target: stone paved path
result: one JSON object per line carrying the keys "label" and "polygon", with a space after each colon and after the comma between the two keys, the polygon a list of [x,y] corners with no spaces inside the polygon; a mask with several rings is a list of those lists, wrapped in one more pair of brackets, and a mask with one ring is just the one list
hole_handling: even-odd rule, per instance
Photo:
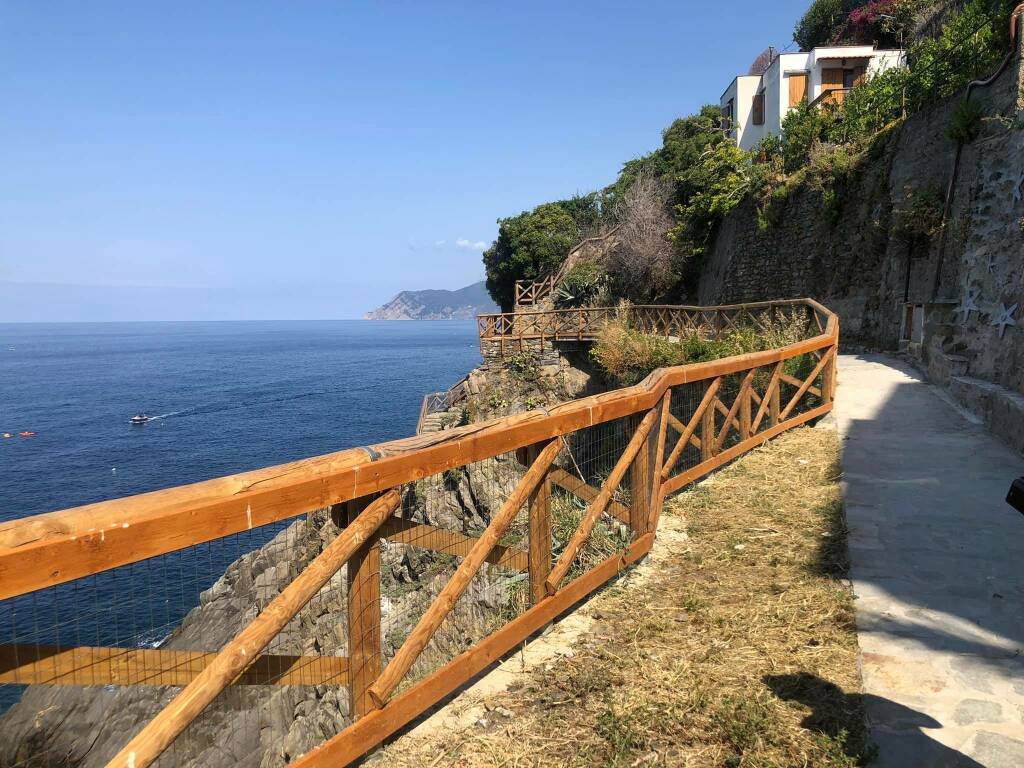
{"label": "stone paved path", "polygon": [[968,420],[902,362],[880,355],[841,356],[835,415],[843,444],[843,480],[866,705],[874,742],[879,746],[877,766],[1024,766],[1024,517],[1004,503],[1010,480],[1024,474],[1024,460]]}

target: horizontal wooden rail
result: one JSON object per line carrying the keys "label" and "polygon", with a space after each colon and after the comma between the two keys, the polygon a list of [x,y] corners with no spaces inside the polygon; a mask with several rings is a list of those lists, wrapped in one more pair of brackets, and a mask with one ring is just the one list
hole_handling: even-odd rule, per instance
{"label": "horizontal wooden rail", "polygon": [[[162,649],[107,647],[67,647],[25,644],[0,644],[0,684],[37,685],[139,685],[184,686],[192,682],[218,655],[214,652]],[[298,656],[259,654],[246,671],[232,681],[231,685],[346,685],[348,662],[346,657],[322,656]]]}
{"label": "horizontal wooden rail", "polygon": [[[379,536],[391,542],[411,545],[450,555],[461,557],[467,556],[478,539],[458,532],[406,520],[402,518],[391,517],[380,527]],[[528,567],[528,553],[522,550],[496,545],[485,561],[494,565],[519,571],[526,571]]]}

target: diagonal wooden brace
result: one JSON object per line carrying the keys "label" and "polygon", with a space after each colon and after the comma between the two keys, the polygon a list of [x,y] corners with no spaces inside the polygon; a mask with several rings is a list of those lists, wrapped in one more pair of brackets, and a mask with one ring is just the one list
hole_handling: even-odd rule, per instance
{"label": "diagonal wooden brace", "polygon": [[[743,379],[739,392],[726,416],[725,421],[716,440],[715,447],[715,453],[721,450],[728,435],[729,430],[734,424],[736,417],[745,398],[749,397],[749,392],[756,369],[751,369]],[[749,436],[741,434],[740,440],[746,439]]]}
{"label": "diagonal wooden brace", "polygon": [[599,496],[590,503],[576,531],[559,558],[545,582],[545,587],[549,595],[553,595],[570,568],[573,560],[588,538],[601,514],[604,512],[630,464],[644,443],[660,411],[657,406],[649,411],[638,426],[633,436],[603,485]]}
{"label": "diagonal wooden brace", "polygon": [[769,410],[772,401],[780,382],[780,378],[784,361],[780,361],[776,365],[768,386],[763,397],[759,408],[751,426],[751,434],[757,433],[759,427],[765,415]]}
{"label": "diagonal wooden brace", "polygon": [[665,462],[661,472],[661,477],[663,481],[669,478],[682,452],[697,428],[705,411],[711,404],[721,384],[721,376],[712,381],[705,393],[698,407],[694,412],[674,448]]}
{"label": "diagonal wooden brace", "polygon": [[785,420],[789,414],[810,387],[819,374],[832,358],[835,353],[835,346],[831,346],[819,361],[811,373],[798,389],[789,402],[780,414],[780,421]]}
{"label": "diagonal wooden brace", "polygon": [[519,511],[543,479],[562,447],[562,440],[559,436],[548,443],[463,560],[374,684],[369,687],[368,694],[378,708],[383,707],[388,698],[410,669],[466,589]]}

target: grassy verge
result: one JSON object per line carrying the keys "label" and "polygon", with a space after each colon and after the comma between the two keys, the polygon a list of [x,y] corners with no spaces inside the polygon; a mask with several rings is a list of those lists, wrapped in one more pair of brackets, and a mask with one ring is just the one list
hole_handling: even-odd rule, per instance
{"label": "grassy verge", "polygon": [[832,430],[797,429],[758,449],[702,485],[669,501],[663,521],[662,551],[651,574],[635,587],[626,579],[603,591],[585,607],[594,620],[563,658],[530,671],[523,684],[494,696],[486,704],[491,714],[463,732],[401,738],[380,755],[389,766],[855,766],[868,758],[859,694],[852,596],[845,582],[847,559],[837,479],[838,444]]}

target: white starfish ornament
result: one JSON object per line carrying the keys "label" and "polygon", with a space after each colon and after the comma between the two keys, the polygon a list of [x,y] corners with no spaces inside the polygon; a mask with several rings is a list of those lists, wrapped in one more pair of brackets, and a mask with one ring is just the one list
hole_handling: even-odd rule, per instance
{"label": "white starfish ornament", "polygon": [[990,325],[999,327],[999,337],[1003,338],[1007,326],[1016,326],[1016,322],[1013,317],[1018,308],[1016,303],[1008,308],[1002,301],[997,315]]}
{"label": "white starfish ornament", "polygon": [[980,312],[980,307],[977,302],[980,297],[980,290],[977,288],[969,288],[963,298],[960,305],[954,310],[954,314],[962,315],[960,320],[961,324],[966,324],[972,311]]}

